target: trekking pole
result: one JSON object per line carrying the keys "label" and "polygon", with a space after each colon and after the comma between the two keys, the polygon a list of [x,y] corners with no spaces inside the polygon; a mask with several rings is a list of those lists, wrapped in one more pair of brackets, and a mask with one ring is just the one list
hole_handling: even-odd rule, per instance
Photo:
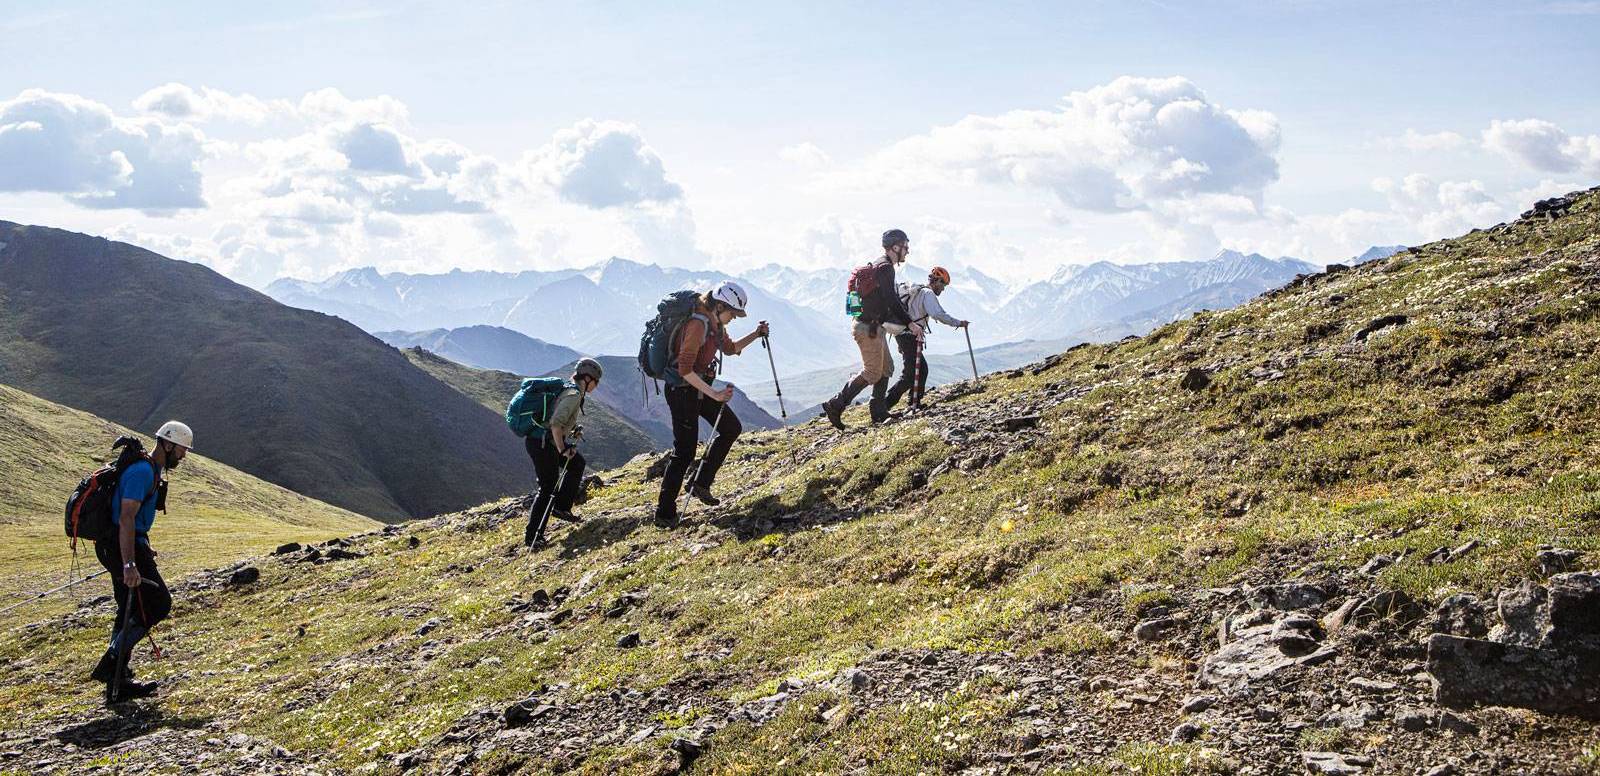
{"label": "trekking pole", "polygon": [[704,462],[704,458],[714,444],[719,434],[720,420],[727,406],[725,401],[720,407],[713,425],[713,435],[708,441],[705,453],[701,454],[695,463],[684,487],[683,506],[680,512],[686,512],[688,508],[689,490],[698,478],[698,474]]}
{"label": "trekking pole", "polygon": [[562,488],[571,458],[566,458],[561,466],[556,483],[551,493],[534,535],[536,540],[542,539],[550,516],[553,510],[553,503]]}
{"label": "trekking pole", "polygon": [[17,593],[28,597],[24,600],[0,609],[0,614],[4,614],[31,602],[36,601],[109,573],[109,570],[102,570],[82,577],[66,584],[38,593]]}
{"label": "trekking pole", "polygon": [[781,389],[781,385],[775,367],[775,362],[768,335],[762,336],[762,343],[768,354],[769,358],[769,363],[774,379],[774,383],[778,400],[780,404],[780,412],[783,419],[787,419],[786,406],[785,408]]}
{"label": "trekking pole", "polygon": [[975,385],[979,384],[979,379],[975,361],[975,357],[971,342],[969,327],[963,327],[969,352],[969,359],[971,362]]}

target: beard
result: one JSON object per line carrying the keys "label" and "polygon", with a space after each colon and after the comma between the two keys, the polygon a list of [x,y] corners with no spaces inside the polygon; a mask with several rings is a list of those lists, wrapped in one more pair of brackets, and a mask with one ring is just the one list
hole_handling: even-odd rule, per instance
{"label": "beard", "polygon": [[181,458],[178,458],[175,454],[175,446],[170,443],[164,443],[167,445],[164,449],[165,454],[164,457],[166,459],[164,468],[170,470],[178,468],[181,462]]}

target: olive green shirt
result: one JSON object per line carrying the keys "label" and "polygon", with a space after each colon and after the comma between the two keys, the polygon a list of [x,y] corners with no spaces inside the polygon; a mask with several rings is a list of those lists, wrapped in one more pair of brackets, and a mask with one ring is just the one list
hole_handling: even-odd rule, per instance
{"label": "olive green shirt", "polygon": [[570,434],[579,421],[582,391],[578,388],[574,387],[565,389],[559,396],[551,413],[547,427],[553,430],[559,428],[564,435]]}

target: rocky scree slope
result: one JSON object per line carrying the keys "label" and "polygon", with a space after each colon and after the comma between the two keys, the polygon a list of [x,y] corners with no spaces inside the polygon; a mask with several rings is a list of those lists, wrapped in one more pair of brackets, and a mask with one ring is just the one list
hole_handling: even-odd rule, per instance
{"label": "rocky scree slope", "polygon": [[578,526],[555,533],[555,546],[530,556],[515,549],[524,502],[512,501],[254,561],[255,580],[232,585],[233,568],[190,579],[179,591],[176,617],[160,636],[183,659],[144,665],[167,685],[160,699],[108,714],[78,677],[101,646],[108,610],[92,607],[0,638],[0,749],[10,767],[49,772],[114,761],[122,767],[378,772],[587,773],[1584,773],[1600,763],[1600,747],[1581,692],[1565,713],[1481,705],[1471,687],[1525,681],[1571,696],[1574,684],[1498,662],[1455,659],[1443,642],[1570,662],[1593,633],[1572,605],[1591,593],[1600,505],[1595,423],[1600,419],[1600,192],[1588,192],[1503,226],[1303,279],[1233,311],[1198,316],[1114,345],[1086,345],[983,383],[939,389],[925,414],[837,434],[820,423],[744,439],[719,483],[724,505],[693,510],[677,532],[649,527],[649,459],[609,472]]}

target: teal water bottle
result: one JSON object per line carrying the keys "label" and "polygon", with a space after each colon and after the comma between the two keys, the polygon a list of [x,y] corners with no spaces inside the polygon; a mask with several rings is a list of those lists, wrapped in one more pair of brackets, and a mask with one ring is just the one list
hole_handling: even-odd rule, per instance
{"label": "teal water bottle", "polygon": [[847,292],[845,303],[846,314],[853,318],[858,318],[862,312],[862,300],[860,294],[853,290]]}

